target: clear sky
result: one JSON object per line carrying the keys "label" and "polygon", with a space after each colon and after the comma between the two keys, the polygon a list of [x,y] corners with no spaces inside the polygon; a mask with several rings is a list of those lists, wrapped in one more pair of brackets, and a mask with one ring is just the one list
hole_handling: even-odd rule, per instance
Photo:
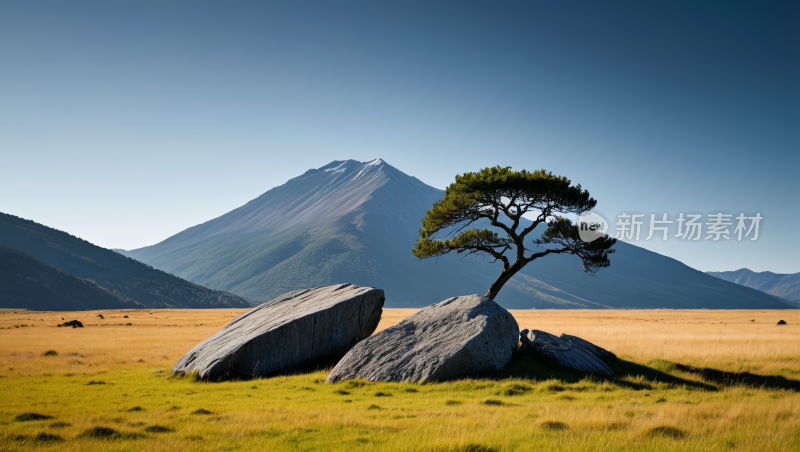
{"label": "clear sky", "polygon": [[800,166],[800,7],[798,2],[678,1],[413,1],[381,2],[23,1],[5,0],[0,9],[0,210],[70,232],[101,246],[130,249],[154,244],[184,229],[223,214],[291,178],[335,160],[379,158],[433,186],[443,189],[456,174],[496,165],[530,169],[545,168],[583,185],[599,201],[598,210],[611,217],[621,212],[760,212],[764,218],[758,242],[638,242],[643,246],[704,271],[746,268],[787,273],[800,272],[798,177]]}

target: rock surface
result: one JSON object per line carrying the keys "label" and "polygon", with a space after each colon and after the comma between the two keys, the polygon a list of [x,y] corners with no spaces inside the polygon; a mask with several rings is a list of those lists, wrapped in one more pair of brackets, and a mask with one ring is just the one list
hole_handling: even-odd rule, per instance
{"label": "rock surface", "polygon": [[608,377],[613,377],[613,371],[599,358],[595,354],[554,335],[542,331],[526,329],[520,332],[520,354],[525,357],[541,359],[550,364],[570,370],[599,374]]}
{"label": "rock surface", "polygon": [[605,362],[616,359],[616,355],[590,342],[578,337],[564,334],[559,337],[575,347],[582,349],[593,354]]}
{"label": "rock surface", "polygon": [[370,336],[380,321],[385,293],[379,289],[348,284],[340,284],[290,292],[257,307],[241,315],[180,358],[172,369],[173,373],[199,371],[200,378],[218,380],[234,377],[251,377],[268,376],[321,362],[340,358],[358,342]]}
{"label": "rock surface", "polygon": [[478,295],[471,295],[451,298],[429,306],[359,343],[345,355],[328,376],[326,382],[331,383],[353,378],[361,378],[371,381],[437,381],[463,377],[486,371],[500,370],[510,361],[518,343],[518,324],[511,314],[492,300]]}

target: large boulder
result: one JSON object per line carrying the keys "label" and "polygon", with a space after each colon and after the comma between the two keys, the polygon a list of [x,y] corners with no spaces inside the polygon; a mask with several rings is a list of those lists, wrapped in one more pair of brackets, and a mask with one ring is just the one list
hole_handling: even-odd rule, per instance
{"label": "large boulder", "polygon": [[235,377],[260,377],[272,375],[310,365],[334,362],[359,342],[372,334],[380,321],[385,293],[379,289],[348,284],[341,284],[290,292],[263,304],[237,317],[219,331],[195,347],[178,360],[172,370],[173,374],[198,371],[201,378],[217,380]]}
{"label": "large boulder", "polygon": [[[613,371],[596,355],[580,346],[574,345],[566,340],[542,331],[525,329],[520,332],[520,353],[521,357],[539,359],[549,364],[566,369],[589,373],[597,374],[608,377],[613,377]],[[581,339],[570,336],[570,338]],[[592,344],[582,340],[588,344]]]}
{"label": "large boulder", "polygon": [[345,355],[328,376],[326,382],[333,383],[346,379],[361,378],[371,381],[433,381],[459,378],[482,372],[502,369],[511,359],[518,343],[518,324],[511,314],[492,300],[477,294],[452,298],[427,307],[386,329],[359,343]]}

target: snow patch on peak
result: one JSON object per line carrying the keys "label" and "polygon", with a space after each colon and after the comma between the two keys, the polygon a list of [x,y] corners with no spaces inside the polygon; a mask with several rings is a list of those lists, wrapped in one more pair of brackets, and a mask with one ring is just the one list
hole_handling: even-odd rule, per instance
{"label": "snow patch on peak", "polygon": [[339,169],[347,163],[345,162],[343,162],[337,166],[333,168],[330,168],[323,170],[327,172],[332,172],[332,171],[336,173],[344,171],[344,169]]}
{"label": "snow patch on peak", "polygon": [[364,165],[369,166],[379,165],[385,162],[381,159],[379,158],[372,161],[366,163],[366,164]]}

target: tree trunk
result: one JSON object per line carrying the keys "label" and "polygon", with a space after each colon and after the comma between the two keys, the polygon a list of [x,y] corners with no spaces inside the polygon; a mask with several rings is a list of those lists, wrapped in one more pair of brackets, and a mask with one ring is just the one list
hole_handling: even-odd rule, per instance
{"label": "tree trunk", "polygon": [[488,291],[486,292],[485,297],[494,300],[500,290],[511,278],[515,274],[524,266],[515,264],[503,271],[497,279],[490,287]]}

